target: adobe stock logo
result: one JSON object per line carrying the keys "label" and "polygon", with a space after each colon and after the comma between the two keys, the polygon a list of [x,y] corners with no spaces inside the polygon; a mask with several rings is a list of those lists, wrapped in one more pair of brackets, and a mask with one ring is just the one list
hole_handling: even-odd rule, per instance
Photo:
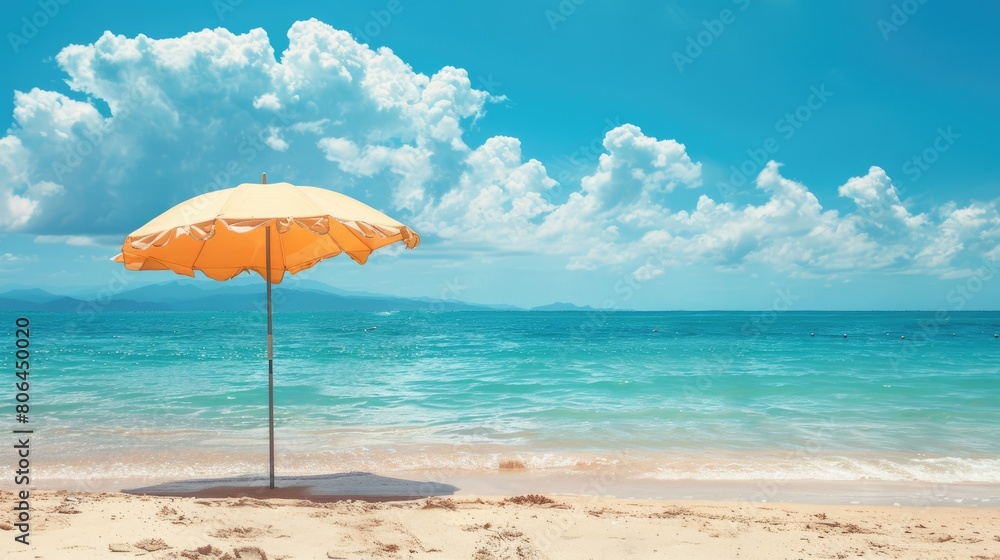
{"label": "adobe stock logo", "polygon": [[674,51],[672,59],[679,73],[683,73],[685,67],[691,64],[698,58],[702,56],[706,50],[712,46],[728,27],[736,21],[738,13],[746,10],[750,5],[750,0],[731,0],[738,7],[738,12],[728,8],[721,10],[718,18],[702,21],[703,30],[687,36],[683,51]]}
{"label": "adobe stock logo", "polygon": [[579,6],[585,3],[586,0],[561,0],[555,10],[547,9],[544,13],[545,18],[553,32],[557,31],[558,25],[566,22],[576,11]]}
{"label": "adobe stock logo", "polygon": [[900,28],[910,21],[910,17],[914,15],[929,0],[904,0],[903,2],[892,5],[891,13],[888,19],[879,19],[876,23],[885,41],[890,40],[890,34],[900,30]]}
{"label": "adobe stock logo", "polygon": [[923,173],[929,170],[931,166],[939,160],[942,154],[950,150],[957,140],[961,138],[961,135],[953,131],[952,127],[948,126],[947,128],[941,127],[937,129],[937,135],[931,145],[905,162],[902,168],[905,174],[913,181],[917,181],[922,177]]}
{"label": "adobe stock logo", "polygon": [[61,11],[61,7],[66,5],[72,0],[39,0],[37,4],[39,9],[30,15],[22,17],[20,21],[20,33],[8,32],[7,39],[14,53],[18,54],[23,46],[27,44],[38,35],[39,31],[48,25]]}

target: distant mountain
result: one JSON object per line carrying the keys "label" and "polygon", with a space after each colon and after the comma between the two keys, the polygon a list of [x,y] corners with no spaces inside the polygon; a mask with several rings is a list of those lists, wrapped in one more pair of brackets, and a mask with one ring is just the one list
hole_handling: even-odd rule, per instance
{"label": "distant mountain", "polygon": [[[214,282],[180,279],[178,280],[144,285],[109,295],[107,289],[74,290],[74,297],[50,293],[43,289],[21,287],[0,293],[0,312],[33,312],[170,311],[262,311],[266,304],[264,283],[258,282]],[[315,280],[292,279],[272,287],[275,312],[334,311],[522,311],[525,309],[509,305],[488,305],[421,297],[406,298],[366,292],[354,292],[340,289]],[[591,311],[592,307],[558,302],[548,305],[536,307],[530,311]]]}
{"label": "distant mountain", "polygon": [[174,301],[182,301],[198,297],[208,296],[211,292],[191,282],[181,281],[162,283],[144,286],[123,292],[115,296],[115,299],[125,299],[143,302],[168,303]]}
{"label": "distant mountain", "polygon": [[531,308],[531,311],[590,311],[594,309],[590,306],[578,306],[571,303],[558,302],[547,305]]}
{"label": "distant mountain", "polygon": [[[33,312],[170,311],[250,311],[263,310],[266,303],[264,285],[227,285],[182,280],[133,288],[107,298],[105,293],[86,298],[61,296],[39,289],[21,289],[0,293],[0,311]],[[273,304],[276,312],[324,311],[471,311],[496,310],[501,307],[474,304],[453,300],[436,300],[428,298],[405,298],[373,294],[360,295],[340,290],[316,281],[294,282],[295,287],[273,286]]]}
{"label": "distant mountain", "polygon": [[50,294],[53,299],[46,301],[31,301],[10,297],[8,296],[16,291],[0,294],[0,312],[83,312],[87,313],[105,311],[164,311],[169,310],[168,306],[161,304],[114,299],[107,301],[89,301]]}
{"label": "distant mountain", "polygon": [[[319,281],[306,279],[299,280],[293,276],[286,278],[282,285],[291,289],[321,291],[343,296],[372,297],[388,297],[384,294],[363,291],[357,291],[345,290]],[[425,298],[431,301],[438,301],[431,298]],[[422,300],[423,298],[418,297],[413,299]]]}
{"label": "distant mountain", "polygon": [[29,288],[27,289],[14,289],[3,293],[1,297],[8,299],[19,300],[32,303],[46,303],[61,298],[59,296],[38,288]]}

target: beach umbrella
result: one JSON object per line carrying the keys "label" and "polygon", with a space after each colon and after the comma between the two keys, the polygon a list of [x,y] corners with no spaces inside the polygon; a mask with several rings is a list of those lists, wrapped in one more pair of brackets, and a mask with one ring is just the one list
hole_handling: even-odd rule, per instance
{"label": "beach umbrella", "polygon": [[419,245],[419,236],[403,224],[351,197],[326,189],[282,183],[267,184],[265,174],[260,184],[242,184],[232,188],[205,193],[178,204],[127,236],[115,261],[124,263],[127,270],[167,270],[193,277],[198,269],[207,276],[221,282],[253,270],[266,281],[270,467],[270,488],[274,488],[273,344],[271,286],[281,282],[286,272],[293,274],[309,268],[323,260],[343,253],[363,265],[374,250],[400,241],[411,249]]}

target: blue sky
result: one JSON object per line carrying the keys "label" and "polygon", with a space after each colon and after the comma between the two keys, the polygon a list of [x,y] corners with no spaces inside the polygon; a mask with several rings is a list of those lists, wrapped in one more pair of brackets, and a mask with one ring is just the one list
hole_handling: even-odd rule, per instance
{"label": "blue sky", "polygon": [[[72,0],[4,3],[0,112],[8,126],[0,148],[0,285],[38,285],[55,291],[108,285],[123,272],[110,261],[125,235],[172,205],[205,190],[254,181],[266,170],[272,180],[329,187],[364,200],[417,229],[425,240],[415,252],[378,252],[364,268],[337,258],[303,274],[342,288],[530,306],[558,300],[605,307],[647,309],[769,309],[783,300],[800,309],[997,309],[1000,299],[995,269],[1000,257],[1000,191],[996,173],[1000,46],[990,28],[1000,7],[928,0],[797,3],[784,0],[743,0],[617,3],[579,0],[485,3],[215,1],[145,5],[106,1],[99,10]],[[128,275],[130,285],[170,279],[166,273]]]}

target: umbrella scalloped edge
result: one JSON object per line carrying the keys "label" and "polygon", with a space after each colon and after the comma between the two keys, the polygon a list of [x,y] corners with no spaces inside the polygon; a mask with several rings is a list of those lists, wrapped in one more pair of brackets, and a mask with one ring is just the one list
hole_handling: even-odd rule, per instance
{"label": "umbrella scalloped edge", "polygon": [[[121,253],[113,259],[117,262],[122,262],[128,270],[170,270],[186,276],[194,276],[194,270],[201,270],[207,276],[217,280],[227,280],[247,271],[254,271],[264,276],[264,267],[249,266],[218,269],[206,269],[188,264],[169,262],[165,258],[148,254],[148,252],[167,247],[173,240],[185,237],[204,244],[214,238],[219,226],[238,234],[246,234],[265,226],[272,226],[278,235],[286,234],[294,228],[301,228],[319,236],[331,234],[331,220],[335,220],[371,249],[364,251],[346,251],[349,257],[360,264],[364,264],[371,252],[378,248],[400,241],[410,250],[420,244],[420,236],[404,225],[389,226],[358,221],[337,219],[329,216],[308,217],[238,220],[217,218],[211,221],[174,227],[137,238],[129,236],[123,244]],[[280,281],[284,271],[295,273],[308,268],[323,260],[336,256],[344,251],[337,252],[292,266],[271,267],[277,272],[276,283]]]}

